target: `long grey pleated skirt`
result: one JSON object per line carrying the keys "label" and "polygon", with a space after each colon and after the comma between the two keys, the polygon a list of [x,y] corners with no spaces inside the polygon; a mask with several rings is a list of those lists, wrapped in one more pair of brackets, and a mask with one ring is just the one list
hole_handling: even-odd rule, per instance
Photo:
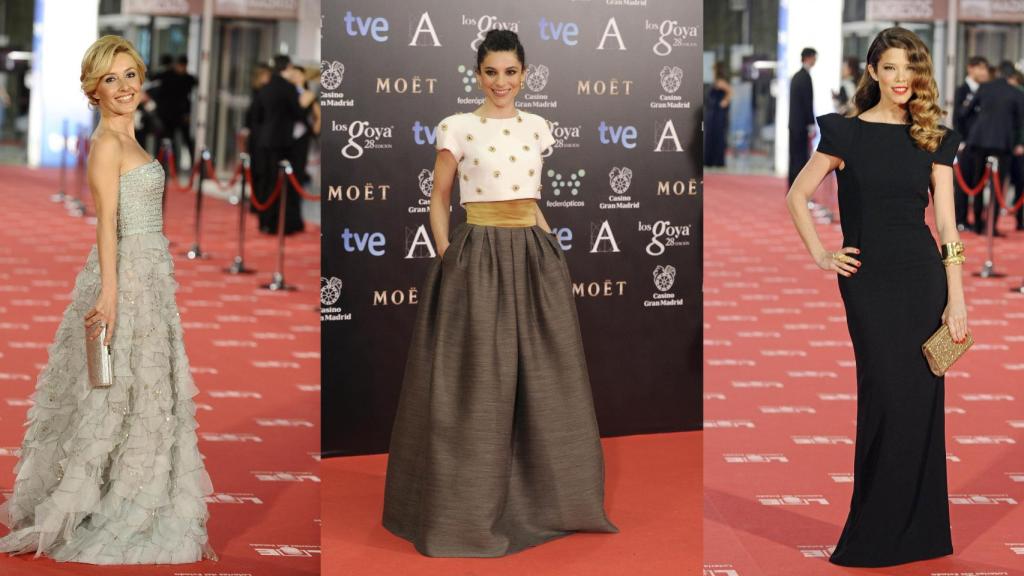
{"label": "long grey pleated skirt", "polygon": [[432,263],[423,286],[390,447],[382,524],[393,533],[412,542],[420,553],[430,556],[498,557],[574,532],[618,532],[604,512],[604,464],[581,337],[566,260],[554,237],[537,226],[510,228],[462,224],[453,231],[451,244],[440,261]]}

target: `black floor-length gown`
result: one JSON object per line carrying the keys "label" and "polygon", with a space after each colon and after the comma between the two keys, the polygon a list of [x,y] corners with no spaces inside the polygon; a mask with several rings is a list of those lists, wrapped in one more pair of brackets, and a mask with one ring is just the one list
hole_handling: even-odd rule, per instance
{"label": "black floor-length gown", "polygon": [[887,566],[952,554],[946,475],[944,431],[944,379],[931,374],[920,346],[940,325],[948,293],[945,272],[935,240],[923,217],[929,202],[930,175],[933,163],[952,165],[960,139],[957,133],[948,130],[935,153],[918,148],[911,137],[909,125],[877,123],[830,114],[818,118],[822,137],[817,151],[844,159],[845,167],[837,172],[844,246],[859,247],[861,268],[852,278],[838,277],[856,360],[857,390],[857,423],[853,494],[848,519],[830,561],[845,566]]}

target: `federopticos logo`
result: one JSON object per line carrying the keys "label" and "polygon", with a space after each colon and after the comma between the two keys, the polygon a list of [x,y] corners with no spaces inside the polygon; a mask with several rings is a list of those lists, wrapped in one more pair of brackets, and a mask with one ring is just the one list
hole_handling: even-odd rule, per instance
{"label": "federopticos logo", "polygon": [[684,78],[684,72],[682,68],[678,66],[663,66],[659,74],[659,81],[663,93],[659,94],[657,100],[651,101],[650,106],[651,109],[691,109],[691,101],[684,101],[683,96],[677,93],[682,86]]}
{"label": "federopticos logo", "polygon": [[609,173],[609,187],[612,193],[607,198],[607,202],[603,201],[599,203],[599,209],[634,209],[639,208],[641,202],[633,200],[631,196],[627,194],[631,184],[633,173],[629,167],[613,167]]}
{"label": "federopticos logo", "polygon": [[330,61],[322,60],[321,77],[321,85],[324,90],[320,96],[320,106],[328,108],[341,108],[352,107],[356,104],[353,98],[346,98],[344,92],[337,91],[341,86],[343,82],[345,73],[345,66],[342,62],[335,60]]}
{"label": "federopticos logo", "polygon": [[356,159],[362,157],[366,150],[393,149],[391,141],[394,133],[394,126],[373,126],[367,121],[357,120],[347,123],[331,121],[331,131],[339,133],[348,138],[346,143],[341,150],[341,155],[348,159]]}
{"label": "federopticos logo", "polygon": [[654,43],[652,49],[655,55],[662,56],[668,56],[675,48],[694,48],[699,47],[699,26],[682,24],[675,20],[667,19],[659,22],[655,21],[645,20],[644,29],[657,35],[657,39]]}
{"label": "federopticos logo", "polygon": [[550,198],[545,201],[545,205],[550,208],[581,207],[585,205],[585,201],[578,197],[582,190],[583,180],[587,172],[581,168],[571,172],[563,172],[553,169],[549,169],[545,172],[548,179],[548,190],[554,198]]}
{"label": "federopticos logo", "polygon": [[656,290],[649,299],[643,301],[643,307],[681,306],[684,305],[684,299],[675,295],[671,290],[674,284],[676,277],[676,268],[671,265],[657,265],[652,272],[654,286]]}
{"label": "federopticos logo", "polygon": [[652,256],[658,256],[663,254],[667,248],[672,248],[691,245],[691,225],[674,225],[668,220],[661,220],[651,223],[638,222],[638,231],[651,233],[651,238],[646,247],[646,252]]}

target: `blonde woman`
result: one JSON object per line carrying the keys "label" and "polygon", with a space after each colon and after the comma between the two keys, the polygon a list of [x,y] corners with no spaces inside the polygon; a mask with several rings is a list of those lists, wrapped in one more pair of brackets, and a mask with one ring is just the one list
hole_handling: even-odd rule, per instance
{"label": "blonde woman", "polygon": [[[882,30],[869,47],[866,72],[858,85],[849,117],[831,114],[818,118],[822,136],[818,149],[794,182],[786,201],[805,245],[820,268],[837,273],[856,360],[858,404],[853,493],[849,515],[831,561],[844,566],[886,566],[952,554],[947,492],[944,437],[944,379],[931,374],[920,345],[945,322],[958,342],[967,336],[966,308],[961,276],[962,259],[954,212],[952,167],[961,136],[939,125],[941,115],[928,50],[913,32],[897,27]],[[821,181],[834,169],[837,174],[844,246],[835,251],[823,247],[806,204]],[[931,199],[943,256],[924,219]]]}
{"label": "blonde woman", "polygon": [[[0,519],[12,530],[0,539],[0,552],[46,555],[56,560],[100,564],[188,563],[215,557],[207,539],[205,496],[213,491],[197,446],[194,396],[197,391],[191,379],[174,294],[173,266],[162,231],[163,170],[136,142],[132,118],[140,100],[146,69],[136,50],[123,38],[105,35],[88,48],[81,65],[81,86],[91,105],[99,111],[100,121],[92,137],[87,172],[97,215],[97,241],[79,275],[33,397],[12,496],[0,509]],[[113,383],[108,387],[91,387],[86,366],[86,338],[97,339],[103,329],[113,357]]]}

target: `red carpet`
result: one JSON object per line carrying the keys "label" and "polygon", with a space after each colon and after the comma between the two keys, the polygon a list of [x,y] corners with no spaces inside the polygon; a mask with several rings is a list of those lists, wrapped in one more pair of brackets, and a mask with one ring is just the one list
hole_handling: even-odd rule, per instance
{"label": "red carpet", "polygon": [[[238,209],[218,200],[207,200],[204,207],[203,249],[213,254],[209,261],[189,261],[180,255],[192,242],[194,195],[171,192],[165,219],[180,285],[178,297],[194,379],[201,392],[197,397],[200,443],[216,492],[210,499],[210,540],[221,561],[172,566],[97,567],[79,564],[58,564],[46,559],[0,556],[0,574],[5,576],[74,574],[117,575],[295,575],[319,573],[319,324],[317,315],[319,263],[319,229],[288,239],[286,279],[300,288],[294,293],[271,293],[258,287],[271,279],[277,240],[258,236],[254,216],[250,220],[247,264],[260,272],[249,276],[229,276],[221,271],[234,258],[237,242]],[[0,170],[0,194],[4,201],[4,226],[0,228],[0,440],[0,489],[9,494],[30,395],[77,275],[96,237],[92,223],[67,215],[63,207],[48,200],[57,189],[57,172],[3,166]]]}
{"label": "red carpet", "polygon": [[411,544],[390,534],[380,525],[386,465],[386,455],[334,458],[323,461],[323,545],[326,553],[325,576],[677,576],[700,575],[701,541],[701,432],[622,437],[603,440],[606,468],[606,508],[611,519],[620,529],[619,534],[575,534],[506,557],[489,559],[427,558],[416,552]]}
{"label": "red carpet", "polygon": [[[997,268],[1016,275],[1009,278],[985,280],[969,276],[984,262],[984,241],[969,233],[963,237],[968,249],[965,282],[971,326],[978,343],[946,378],[947,444],[951,519],[955,552],[952,557],[885,569],[855,570],[833,566],[826,561],[841,531],[851,498],[856,387],[852,352],[835,275],[820,271],[811,260],[790,221],[784,202],[785,181],[768,177],[714,175],[706,182],[705,385],[705,576],[813,576],[849,574],[996,576],[1024,574],[1024,390],[1024,296],[1009,293],[1010,286],[1020,286],[1024,269],[1024,233],[1010,231],[1011,218],[1001,219],[1008,238],[996,240]],[[842,238],[837,225],[818,227],[827,248],[838,248]]]}

